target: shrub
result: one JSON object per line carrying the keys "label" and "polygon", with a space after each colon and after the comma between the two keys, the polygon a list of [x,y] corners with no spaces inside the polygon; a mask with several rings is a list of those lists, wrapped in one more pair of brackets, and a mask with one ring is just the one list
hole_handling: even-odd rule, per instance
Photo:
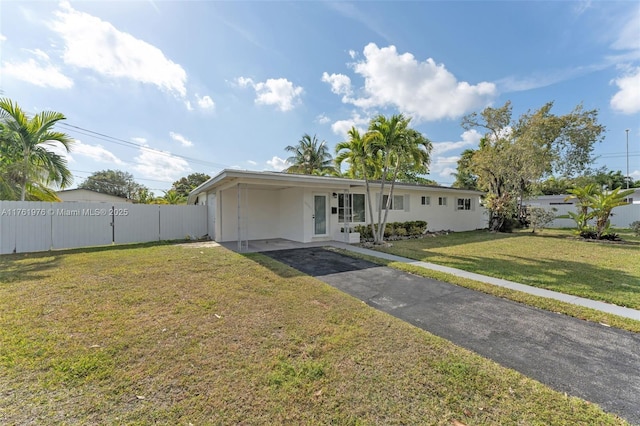
{"label": "shrub", "polygon": [[531,228],[533,233],[535,233],[536,229],[543,229],[553,222],[554,219],[556,218],[555,213],[558,209],[552,208],[551,210],[547,210],[541,207],[536,207],[528,206],[526,210],[526,218]]}
{"label": "shrub", "polygon": [[630,227],[636,236],[640,237],[640,221],[635,221],[630,224]]}
{"label": "shrub", "polygon": [[[385,238],[392,237],[415,237],[423,235],[427,229],[427,221],[409,221],[407,222],[394,222],[386,224],[384,236]],[[373,236],[370,225],[359,225],[354,227],[354,231],[360,233],[361,239],[366,240],[372,240]]]}

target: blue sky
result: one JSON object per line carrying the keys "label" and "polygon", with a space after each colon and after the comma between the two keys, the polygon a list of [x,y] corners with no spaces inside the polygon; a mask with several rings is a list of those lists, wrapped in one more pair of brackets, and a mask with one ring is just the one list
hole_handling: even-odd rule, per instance
{"label": "blue sky", "polygon": [[629,174],[640,180],[640,2],[542,2],[426,1],[422,2],[220,1],[86,1],[80,2],[0,1],[0,90],[30,113],[51,109],[66,114],[66,124],[58,127],[77,140],[68,162],[78,184],[94,171],[117,168],[132,173],[137,181],[160,193],[182,176],[198,171],[212,175],[224,168],[279,170],[286,166],[284,146],[296,144],[305,132],[316,136],[333,148],[353,125],[364,130],[371,116],[401,112],[412,117],[412,125],[435,144],[429,178],[445,185],[452,184],[457,158],[463,149],[477,147],[480,135],[460,128],[461,116],[512,100],[514,117],[553,100],[555,114],[565,114],[582,102],[586,109],[599,109],[599,120],[607,129],[604,141],[596,146],[597,166],[626,173],[626,132],[629,128]]}

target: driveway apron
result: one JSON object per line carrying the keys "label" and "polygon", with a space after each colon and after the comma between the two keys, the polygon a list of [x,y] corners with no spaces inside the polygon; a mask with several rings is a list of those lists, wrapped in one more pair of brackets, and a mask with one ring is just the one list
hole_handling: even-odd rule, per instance
{"label": "driveway apron", "polygon": [[365,302],[369,305],[533,378],[557,390],[598,404],[605,410],[619,415],[633,424],[640,424],[640,335],[550,312],[435,280],[421,277],[347,256],[321,248],[308,248],[267,252],[264,254],[322,281]]}

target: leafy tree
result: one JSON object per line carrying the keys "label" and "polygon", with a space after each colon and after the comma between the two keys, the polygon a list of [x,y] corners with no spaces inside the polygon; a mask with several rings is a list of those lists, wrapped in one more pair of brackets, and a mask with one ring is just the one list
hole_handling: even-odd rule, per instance
{"label": "leafy tree", "polygon": [[305,133],[297,145],[289,145],[284,149],[292,154],[286,161],[292,165],[284,171],[288,173],[316,175],[326,175],[337,174],[333,164],[333,159],[325,141],[320,142],[315,135],[312,137]]}
{"label": "leafy tree", "polygon": [[[509,218],[501,215],[515,213],[518,218],[523,219],[525,214],[522,202],[528,196],[532,194],[537,185],[543,178],[554,175],[565,177],[571,177],[583,170],[592,162],[593,145],[601,140],[604,127],[597,124],[597,110],[584,111],[580,104],[570,113],[560,116],[551,113],[553,103],[547,103],[538,110],[525,113],[517,120],[512,120],[512,105],[508,102],[500,108],[487,108],[480,113],[473,113],[464,117],[461,125],[466,129],[482,128],[486,131],[479,148],[471,157],[470,173],[476,175],[479,188],[493,195],[493,200],[501,201],[493,206],[500,206],[500,210],[492,210],[489,204],[490,215],[489,226],[492,231],[500,231]],[[510,208],[504,208],[507,201],[515,205]]]}
{"label": "leafy tree", "polygon": [[192,190],[206,181],[210,179],[209,175],[202,173],[192,173],[185,177],[183,177],[173,183],[171,190],[173,190],[180,196],[186,198]]}
{"label": "leafy tree", "polygon": [[152,197],[148,188],[136,182],[132,174],[124,171],[109,169],[95,172],[83,181],[78,188],[91,190],[102,193],[129,199],[142,203],[148,202]]}
{"label": "leafy tree", "polygon": [[541,207],[536,207],[528,206],[526,212],[527,210],[527,217],[529,225],[532,229],[532,233],[535,233],[536,229],[543,229],[553,222],[556,217],[556,213],[557,209],[553,208],[551,210],[547,210]]}
{"label": "leafy tree", "polygon": [[4,199],[34,200],[58,200],[55,191],[48,186],[54,184],[61,188],[69,186],[72,182],[72,175],[67,166],[66,158],[62,155],[55,153],[53,149],[62,147],[64,151],[69,152],[74,140],[64,133],[55,131],[53,126],[66,117],[59,112],[45,111],[37,114],[30,118],[16,103],[9,99],[3,97],[0,101],[0,153],[3,157],[0,161],[0,194]]}
{"label": "leafy tree", "polygon": [[478,190],[478,177],[473,171],[472,165],[473,163],[473,157],[476,151],[471,149],[465,149],[462,153],[460,158],[457,163],[457,173],[453,173],[455,180],[453,187],[463,189]]}

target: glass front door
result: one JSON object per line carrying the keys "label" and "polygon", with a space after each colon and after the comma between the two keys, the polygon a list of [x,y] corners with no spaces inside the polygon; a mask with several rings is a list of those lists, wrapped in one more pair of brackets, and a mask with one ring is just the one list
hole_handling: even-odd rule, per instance
{"label": "glass front door", "polygon": [[328,198],[324,195],[314,195],[314,235],[326,235],[327,231],[326,208],[327,204],[326,199]]}

